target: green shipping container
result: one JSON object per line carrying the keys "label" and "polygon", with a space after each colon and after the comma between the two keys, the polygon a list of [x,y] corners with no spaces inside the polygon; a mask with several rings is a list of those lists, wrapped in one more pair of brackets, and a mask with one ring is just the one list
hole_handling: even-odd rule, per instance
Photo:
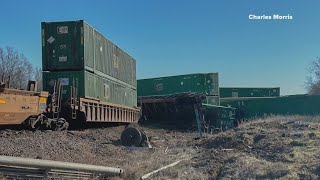
{"label": "green shipping container", "polygon": [[259,117],[267,115],[320,115],[320,96],[298,95],[292,95],[290,96],[273,97],[265,98],[245,98],[231,99],[233,98],[227,99],[221,99],[221,105],[226,106],[230,106],[238,109],[240,116],[246,118],[250,118]]}
{"label": "green shipping container", "polygon": [[219,96],[219,88],[218,73],[200,73],[198,74],[191,74],[175,76],[162,77],[156,78],[144,79],[138,80],[138,96],[162,95],[179,93],[186,92],[193,92],[204,93],[210,95]]}
{"label": "green shipping container", "polygon": [[225,130],[233,128],[235,125],[235,108],[229,107],[218,106],[206,104],[203,104],[204,110],[204,116],[206,123],[209,123],[209,125],[219,129]]}
{"label": "green shipping container", "polygon": [[58,80],[62,83],[63,87],[62,95],[64,100],[70,98],[70,90],[74,80],[78,88],[78,97],[96,98],[104,102],[127,106],[132,107],[137,107],[137,94],[135,89],[132,89],[120,83],[91,73],[86,71],[64,71],[62,72],[43,72],[43,87],[45,91],[51,92],[53,88],[54,80]]}
{"label": "green shipping container", "polygon": [[123,81],[128,86],[132,88],[136,88],[136,63],[134,59],[97,31],[81,19],[80,21],[50,22],[41,22],[42,30],[42,65],[43,71],[67,71],[74,70],[78,71],[82,70],[86,70],[103,77],[110,79],[117,79]]}
{"label": "green shipping container", "polygon": [[276,97],[280,96],[280,89],[279,87],[271,88],[259,88],[241,87],[221,87],[220,90],[220,96],[221,98],[236,97]]}

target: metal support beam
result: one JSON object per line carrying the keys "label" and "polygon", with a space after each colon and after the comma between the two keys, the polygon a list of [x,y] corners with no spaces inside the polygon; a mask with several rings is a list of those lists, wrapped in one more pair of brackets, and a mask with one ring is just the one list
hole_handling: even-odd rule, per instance
{"label": "metal support beam", "polygon": [[199,110],[196,103],[195,105],[194,103],[195,116],[197,124],[198,132],[199,132],[199,136],[202,137],[201,122],[200,117]]}

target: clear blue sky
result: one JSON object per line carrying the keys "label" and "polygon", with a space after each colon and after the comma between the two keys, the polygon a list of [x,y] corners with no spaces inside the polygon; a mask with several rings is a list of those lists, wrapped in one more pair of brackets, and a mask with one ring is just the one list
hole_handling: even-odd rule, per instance
{"label": "clear blue sky", "polygon": [[[1,22],[0,35],[0,47],[11,46],[24,53],[35,65],[41,65],[41,46],[40,21],[52,21],[75,20],[83,19],[97,29],[131,55],[137,60],[137,77],[141,78],[203,72],[220,72],[220,86],[280,86],[283,94],[305,93],[304,85],[306,69],[315,58],[320,55],[320,1],[312,0],[308,1],[294,0],[244,0],[240,1],[220,0],[204,0],[200,1],[192,0],[128,0],[124,1],[116,0],[97,0],[93,1],[75,0],[59,0],[49,1],[32,0],[28,1],[9,0],[1,2],[0,18]],[[277,14],[284,15],[291,14],[294,19],[289,21],[261,20],[248,20],[248,14],[265,15]]]}

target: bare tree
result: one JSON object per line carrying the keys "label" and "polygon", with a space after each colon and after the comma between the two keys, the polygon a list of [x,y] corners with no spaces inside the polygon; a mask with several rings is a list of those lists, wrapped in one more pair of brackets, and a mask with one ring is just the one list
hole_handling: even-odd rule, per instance
{"label": "bare tree", "polygon": [[42,89],[42,70],[41,68],[36,66],[34,69],[33,75],[33,79],[36,81],[38,81],[38,91],[41,91]]}
{"label": "bare tree", "polygon": [[313,61],[311,65],[308,69],[308,74],[306,78],[306,86],[308,93],[308,94],[313,95],[320,95],[320,59],[318,56],[317,59]]}
{"label": "bare tree", "polygon": [[18,52],[18,51],[11,47],[8,47],[4,48],[0,48],[0,77],[5,76],[5,77],[9,77],[10,75],[10,81],[11,87],[21,89],[25,89],[27,85],[28,79],[29,81],[32,77],[34,72],[33,70],[33,66],[23,54]]}

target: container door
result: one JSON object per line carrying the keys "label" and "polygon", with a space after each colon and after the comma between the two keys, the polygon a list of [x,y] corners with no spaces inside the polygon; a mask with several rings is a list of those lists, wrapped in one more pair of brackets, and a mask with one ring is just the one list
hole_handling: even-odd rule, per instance
{"label": "container door", "polygon": [[42,23],[43,47],[43,69],[48,71],[55,70],[83,70],[83,58],[81,58],[83,53],[83,48],[81,48],[81,42],[84,39],[81,36],[83,29],[80,21],[73,21],[69,22],[46,23]]}

